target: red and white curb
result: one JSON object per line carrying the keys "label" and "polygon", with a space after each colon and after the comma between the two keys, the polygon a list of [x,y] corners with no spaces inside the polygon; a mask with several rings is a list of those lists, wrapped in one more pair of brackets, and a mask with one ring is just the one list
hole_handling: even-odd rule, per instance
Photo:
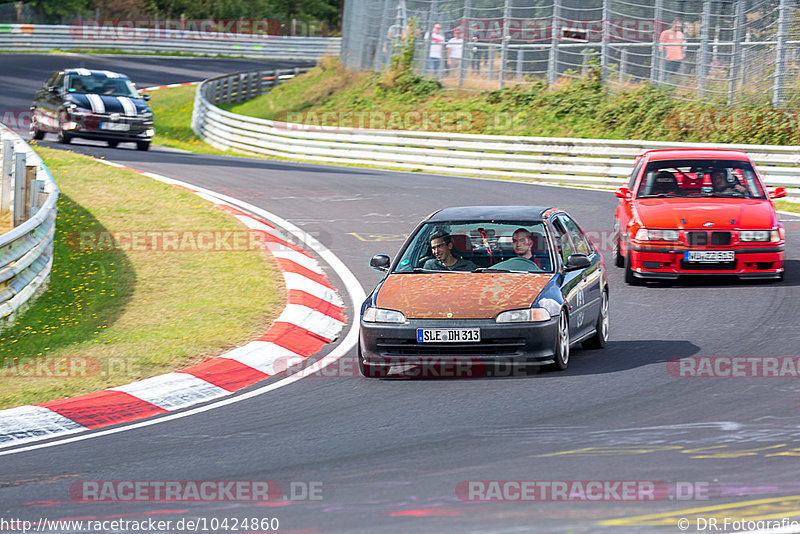
{"label": "red and white curb", "polygon": [[0,448],[143,419],[223,397],[286,370],[287,363],[311,356],[336,339],[346,323],[344,304],[317,261],[302,248],[290,242],[285,234],[275,226],[242,210],[216,195],[152,173],[148,173],[103,160],[95,160],[112,166],[129,170],[185,188],[221,207],[259,234],[282,270],[287,292],[287,305],[267,331],[255,341],[186,369],[81,396],[14,408],[0,411]]}

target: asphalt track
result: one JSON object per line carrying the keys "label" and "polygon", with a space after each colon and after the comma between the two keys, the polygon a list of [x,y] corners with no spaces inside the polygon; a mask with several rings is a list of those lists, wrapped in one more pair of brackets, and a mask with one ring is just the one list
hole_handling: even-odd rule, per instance
{"label": "asphalt track", "polygon": [[[714,278],[629,288],[605,251],[611,295],[611,337],[603,351],[574,351],[567,372],[473,379],[369,380],[353,376],[351,358],[338,377],[311,376],[264,395],[181,419],[58,446],[3,456],[0,462],[0,518],[96,519],[277,518],[285,532],[676,532],[678,519],[699,517],[800,518],[798,464],[800,453],[800,388],[796,378],[679,378],[668,373],[667,360],[683,356],[769,357],[799,355],[800,218],[787,217],[787,278],[782,283],[756,283]],[[406,235],[422,217],[444,206],[479,204],[552,204],[569,210],[588,231],[610,234],[616,200],[610,193],[488,180],[181,153],[155,148],[146,153],[77,140],[71,149],[184,181],[244,200],[279,215],[314,235],[350,268],[368,293],[380,277],[366,265],[373,253],[395,253]],[[278,480],[286,494],[291,482],[317,482],[323,486],[322,499],[271,503],[223,502],[130,502],[82,503],[70,498],[70,484],[83,481]],[[460,482],[490,480],[563,481],[658,481],[659,488],[698,487],[700,495],[622,502],[463,502],[455,490]],[[143,77],[132,76],[139,86],[186,81],[210,73],[203,60],[104,57],[103,67],[132,73],[135,64]],[[1,55],[0,109],[21,106],[22,92],[5,92],[12,85],[34,89],[63,59],[59,56]],[[242,61],[215,67],[233,73]],[[56,146],[49,135],[43,144]]]}

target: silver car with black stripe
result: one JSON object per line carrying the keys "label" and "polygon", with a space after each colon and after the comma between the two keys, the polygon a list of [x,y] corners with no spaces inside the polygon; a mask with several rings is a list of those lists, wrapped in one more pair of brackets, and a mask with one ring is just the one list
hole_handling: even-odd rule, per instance
{"label": "silver car with black stripe", "polygon": [[46,133],[55,133],[61,143],[70,143],[73,138],[80,138],[105,141],[113,148],[121,142],[134,142],[138,150],[148,150],[154,133],[152,109],[147,105],[148,95],[140,95],[135,86],[126,75],[110,71],[73,68],[54,72],[49,77],[42,88],[38,91],[31,106],[32,116],[30,131],[32,139],[43,139]]}

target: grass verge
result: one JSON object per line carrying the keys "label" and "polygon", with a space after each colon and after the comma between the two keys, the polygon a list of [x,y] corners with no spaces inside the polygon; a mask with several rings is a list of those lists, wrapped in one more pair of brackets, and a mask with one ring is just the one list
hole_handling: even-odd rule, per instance
{"label": "grass verge", "polygon": [[0,334],[0,409],[82,394],[183,368],[258,337],[286,304],[283,286],[272,256],[260,250],[192,251],[190,242],[180,250],[149,250],[145,247],[91,246],[99,235],[99,244],[107,232],[150,231],[199,231],[238,232],[246,229],[228,214],[183,189],[153,181],[132,172],[116,169],[76,154],[37,147],[61,189],[54,252],[54,264],[48,288],[18,320]]}
{"label": "grass verge", "polygon": [[232,154],[232,152],[221,151],[203,142],[191,129],[191,123],[195,92],[198,86],[183,86],[185,87],[165,88],[151,92],[151,99],[149,103],[154,115],[156,133],[153,140],[154,144],[191,151],[191,152],[211,154]]}

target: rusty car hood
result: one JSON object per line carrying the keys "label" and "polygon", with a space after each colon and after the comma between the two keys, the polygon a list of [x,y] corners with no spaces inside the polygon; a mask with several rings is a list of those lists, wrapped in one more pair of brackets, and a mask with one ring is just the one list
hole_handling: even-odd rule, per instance
{"label": "rusty car hood", "polygon": [[541,291],[554,275],[550,274],[516,273],[486,273],[449,272],[443,273],[409,274],[392,274],[383,283],[376,297],[376,307],[401,311],[408,319],[491,319],[504,310],[529,308]]}

